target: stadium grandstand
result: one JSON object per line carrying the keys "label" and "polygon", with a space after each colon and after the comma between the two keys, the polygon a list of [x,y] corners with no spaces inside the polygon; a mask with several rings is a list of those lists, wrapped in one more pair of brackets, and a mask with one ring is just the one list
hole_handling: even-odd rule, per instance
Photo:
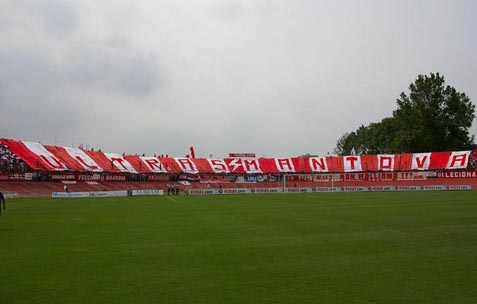
{"label": "stadium grandstand", "polygon": [[191,193],[194,189],[267,188],[286,188],[293,192],[301,192],[300,189],[344,189],[356,187],[404,187],[443,185],[447,186],[466,185],[477,190],[477,150],[398,154],[271,158],[256,158],[251,155],[237,155],[221,159],[197,158],[193,155],[186,157],[163,157],[121,154],[67,147],[44,145],[39,143],[0,138],[0,191],[21,196],[48,196],[53,192],[64,191],[67,184],[69,191],[106,191],[136,189],[165,189],[172,183],[180,188],[181,193]]}

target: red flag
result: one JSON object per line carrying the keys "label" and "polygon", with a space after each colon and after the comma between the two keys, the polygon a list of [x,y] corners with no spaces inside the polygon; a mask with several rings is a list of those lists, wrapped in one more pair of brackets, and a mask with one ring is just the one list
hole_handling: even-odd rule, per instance
{"label": "red flag", "polygon": [[190,148],[190,155],[192,159],[195,159],[195,153],[194,148],[192,145]]}

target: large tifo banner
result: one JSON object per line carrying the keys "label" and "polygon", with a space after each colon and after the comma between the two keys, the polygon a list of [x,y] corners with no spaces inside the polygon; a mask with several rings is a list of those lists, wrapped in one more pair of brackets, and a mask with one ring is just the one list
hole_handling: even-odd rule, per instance
{"label": "large tifo banner", "polygon": [[9,139],[0,139],[0,143],[7,145],[11,151],[21,158],[27,165],[36,170],[47,171],[103,172],[114,173],[137,173],[144,174],[151,173],[226,174],[234,173],[241,174],[334,173],[377,172],[410,171],[456,170],[468,168],[471,151],[439,152],[404,154],[363,155],[312,157],[266,158],[233,158],[215,159],[193,158],[162,158],[131,155],[123,155],[55,146],[44,146],[39,143],[17,141]]}

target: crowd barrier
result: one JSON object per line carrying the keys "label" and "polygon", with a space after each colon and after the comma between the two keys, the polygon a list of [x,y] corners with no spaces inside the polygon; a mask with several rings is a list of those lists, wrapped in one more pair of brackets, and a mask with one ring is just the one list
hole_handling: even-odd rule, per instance
{"label": "crowd barrier", "polygon": [[215,189],[187,189],[183,192],[187,195],[219,195],[242,194],[282,193],[308,193],[331,192],[375,192],[398,191],[433,191],[456,190],[472,190],[471,185],[426,185],[424,186],[372,186],[368,187],[362,186],[328,187],[313,187],[273,188],[237,188]]}
{"label": "crowd barrier", "polygon": [[105,191],[83,192],[52,192],[51,197],[56,198],[77,198],[100,197],[115,197],[138,196],[159,196],[164,195],[164,191],[161,189],[150,189],[146,190],[134,190],[112,191]]}
{"label": "crowd barrier", "polygon": [[[187,195],[221,195],[244,194],[288,193],[321,193],[344,192],[378,192],[401,191],[451,191],[472,190],[471,185],[429,185],[417,186],[371,186],[367,187],[363,186],[326,187],[300,187],[284,188],[280,187],[272,188],[236,188],[214,189],[187,189],[183,192]],[[135,190],[113,191],[76,192],[52,192],[51,197],[56,198],[76,198],[99,197],[115,197],[138,196],[160,196],[164,195],[164,191],[159,189],[149,189],[147,190]]]}

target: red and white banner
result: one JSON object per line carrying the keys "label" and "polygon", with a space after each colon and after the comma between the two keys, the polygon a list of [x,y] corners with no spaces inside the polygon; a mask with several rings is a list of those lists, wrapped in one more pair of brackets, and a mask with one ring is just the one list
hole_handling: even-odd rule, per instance
{"label": "red and white banner", "polygon": [[378,171],[394,171],[395,163],[395,155],[391,155],[387,154],[388,155],[377,155],[378,161]]}
{"label": "red and white banner", "polygon": [[158,173],[167,173],[167,171],[164,167],[163,165],[158,158],[154,157],[149,157],[141,156],[140,158],[147,166],[151,172]]}
{"label": "red and white banner", "polygon": [[214,173],[219,174],[225,174],[230,173],[230,171],[225,160],[221,159],[207,159],[208,162]]}
{"label": "red and white banner", "polygon": [[179,167],[182,171],[183,173],[192,174],[198,174],[199,172],[196,165],[192,159],[188,158],[174,158],[174,159]]}
{"label": "red and white banner", "polygon": [[82,150],[77,148],[64,147],[65,151],[82,166],[85,170],[85,171],[96,172],[102,172],[103,170],[95,161]]}
{"label": "red and white banner", "polygon": [[49,170],[50,171],[63,171],[68,170],[68,167],[50,152],[45,148],[42,144],[33,142],[23,142],[23,143],[27,148],[29,150],[33,153],[38,156],[40,162],[41,161]]}
{"label": "red and white banner", "polygon": [[449,178],[453,179],[460,178],[477,178],[477,171],[452,171],[450,172],[438,172],[436,176],[438,178]]}
{"label": "red and white banner", "polygon": [[122,156],[118,154],[112,153],[104,153],[105,156],[111,161],[111,165],[113,165],[117,168],[122,172],[133,173],[137,173],[137,172],[129,162]]}
{"label": "red and white banner", "polygon": [[429,169],[431,157],[431,153],[415,153],[414,155],[413,153],[411,169],[412,170],[426,171]]}
{"label": "red and white banner", "polygon": [[0,139],[1,143],[6,145],[10,150],[26,162],[28,166],[35,170],[52,171],[61,171],[68,170],[77,172],[142,173],[217,174],[263,174],[302,173],[349,173],[372,172],[406,172],[413,171],[460,170],[468,168],[470,159],[477,157],[477,152],[465,151],[419,153],[409,154],[356,155],[301,158],[292,157],[288,158],[234,158],[216,159],[194,158],[161,158],[131,155],[122,155],[97,151],[85,151],[73,148],[50,146],[44,146],[38,143],[17,141],[9,139]]}
{"label": "red and white banner", "polygon": [[467,168],[468,163],[470,154],[472,152],[468,151],[462,151],[460,152],[452,152],[448,160],[446,167],[446,169],[450,170],[453,169],[463,169]]}
{"label": "red and white banner", "polygon": [[257,159],[253,159],[231,158],[226,158],[225,161],[231,173],[235,173],[242,174],[242,173],[255,174],[263,173],[259,162]]}
{"label": "red and white banner", "polygon": [[311,172],[321,173],[325,173],[329,172],[328,166],[327,164],[326,157],[311,157],[307,160],[309,161],[309,165],[311,169]]}
{"label": "red and white banner", "polygon": [[275,158],[275,164],[277,168],[280,173],[295,173],[296,171],[292,158]]}
{"label": "red and white banner", "polygon": [[362,172],[361,158],[362,157],[353,155],[351,156],[344,156],[343,159],[344,168],[344,172]]}

